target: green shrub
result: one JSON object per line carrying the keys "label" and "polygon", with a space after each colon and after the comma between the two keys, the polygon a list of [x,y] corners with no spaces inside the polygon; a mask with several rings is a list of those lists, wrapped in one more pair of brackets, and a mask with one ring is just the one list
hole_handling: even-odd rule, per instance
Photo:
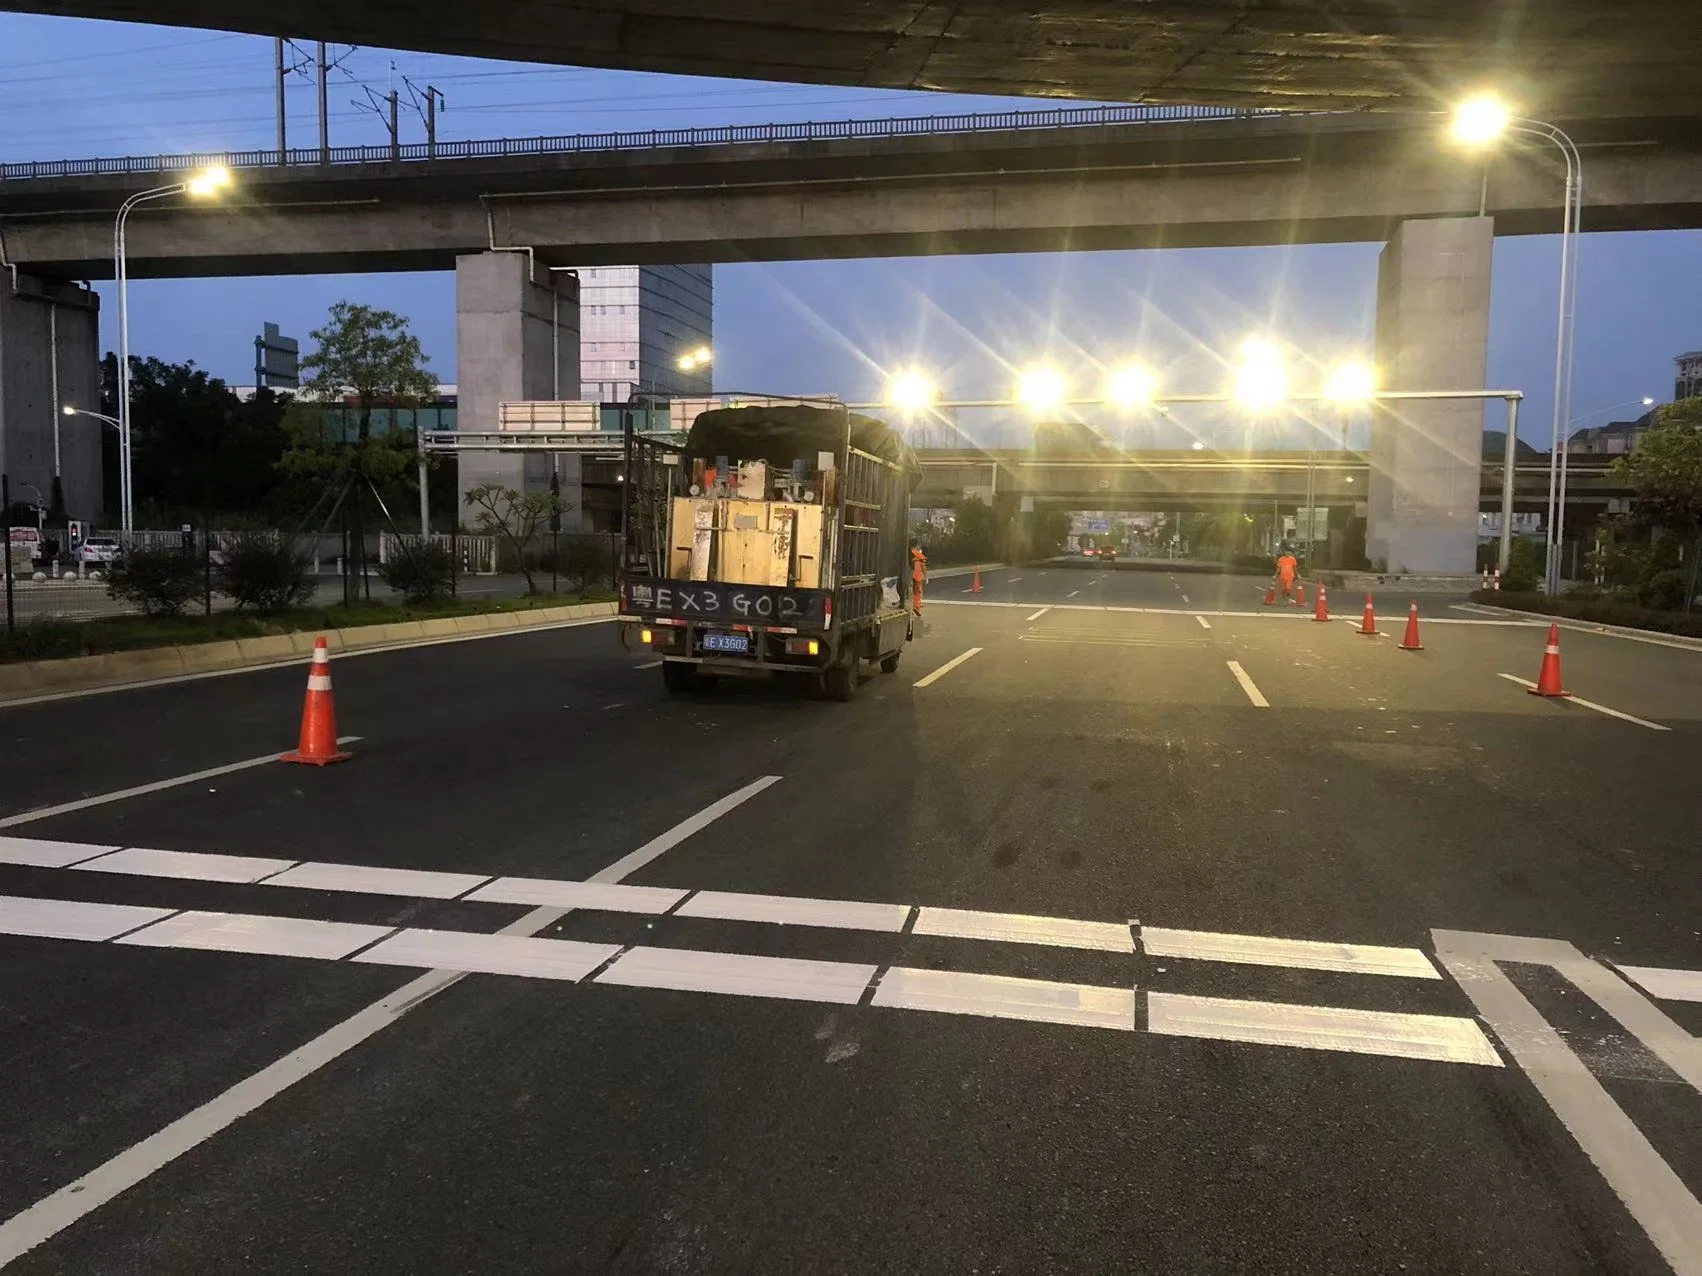
{"label": "green shrub", "polygon": [[1677,610],[1683,608],[1689,573],[1679,568],[1668,568],[1654,573],[1638,592],[1638,599],[1645,606],[1661,610]]}
{"label": "green shrub", "polygon": [[315,585],[308,572],[308,556],[288,540],[272,532],[247,531],[235,533],[227,542],[216,575],[218,591],[233,600],[239,610],[251,610],[264,614],[277,613],[304,605],[313,596]]}
{"label": "green shrub", "polygon": [[147,615],[174,615],[180,613],[187,603],[202,596],[204,587],[202,564],[199,557],[185,553],[176,548],[156,547],[131,547],[126,549],[111,569],[108,581],[108,593],[112,598],[138,605]]}
{"label": "green shrub", "polygon": [[449,550],[438,541],[397,544],[379,570],[387,586],[401,594],[409,604],[425,604],[438,601],[451,595],[454,580],[453,563]]}
{"label": "green shrub", "polygon": [[1540,541],[1520,538],[1514,541],[1511,547],[1508,566],[1502,574],[1501,584],[1504,590],[1515,592],[1533,591],[1545,577],[1544,546]]}
{"label": "green shrub", "polygon": [[25,661],[53,659],[83,655],[85,650],[82,624],[55,617],[21,620],[9,635],[0,630],[0,659],[11,661]]}

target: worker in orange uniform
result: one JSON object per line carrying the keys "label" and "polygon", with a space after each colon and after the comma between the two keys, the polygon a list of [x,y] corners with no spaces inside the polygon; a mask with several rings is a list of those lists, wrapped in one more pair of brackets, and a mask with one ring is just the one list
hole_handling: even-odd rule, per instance
{"label": "worker in orange uniform", "polygon": [[1276,569],[1282,595],[1285,599],[1292,596],[1298,570],[1298,562],[1293,554],[1284,549],[1276,561]]}
{"label": "worker in orange uniform", "polygon": [[915,615],[920,616],[923,608],[923,586],[925,578],[927,561],[925,554],[919,543],[913,543],[911,548],[912,566],[912,608]]}

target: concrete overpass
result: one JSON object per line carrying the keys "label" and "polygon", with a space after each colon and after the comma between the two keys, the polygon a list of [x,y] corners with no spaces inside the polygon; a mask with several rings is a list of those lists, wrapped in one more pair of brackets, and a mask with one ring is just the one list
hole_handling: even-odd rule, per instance
{"label": "concrete overpass", "polygon": [[[1388,240],[1404,220],[1488,213],[1498,234],[1553,233],[1559,226],[1558,155],[1513,148],[1485,168],[1446,143],[1437,118],[1334,114],[1283,116],[1130,107],[917,120],[879,120],[470,143],[339,149],[323,164],[318,150],[228,155],[238,174],[234,195],[213,205],[158,200],[130,217],[128,261],[133,278],[454,268],[457,258],[498,246],[527,246],[553,266]],[[127,194],[166,181],[208,157],[158,156],[0,166],[0,255],[42,278],[110,278],[112,217]],[[1587,169],[1583,226],[1592,231],[1702,227],[1702,133],[1664,120],[1620,120],[1574,124]]]}
{"label": "concrete overpass", "polygon": [[666,0],[539,0],[523,5],[468,5],[450,0],[422,0],[403,6],[381,0],[279,0],[264,6],[234,6],[214,0],[8,0],[7,7],[34,12],[241,31],[505,59],[793,82],[1125,101],[1233,104],[1301,109],[1425,108],[1481,84],[1499,85],[1535,114],[1576,117],[1630,115],[1702,116],[1702,82],[1695,76],[1694,7],[1683,0],[1548,0],[1398,0],[1346,6],[1321,0],[1256,3],[1204,0],[1135,4],[1122,0],[1060,0],[1038,7],[1020,0],[957,0],[950,4],[899,0],[727,0],[711,5],[682,5]]}

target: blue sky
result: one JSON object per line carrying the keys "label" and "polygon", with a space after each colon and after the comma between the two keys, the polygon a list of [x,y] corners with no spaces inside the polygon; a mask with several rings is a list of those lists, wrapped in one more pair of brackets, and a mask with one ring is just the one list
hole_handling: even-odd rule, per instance
{"label": "blue sky", "polygon": [[[1008,390],[1009,366],[1043,356],[1087,379],[1095,367],[1138,354],[1179,391],[1211,391],[1222,383],[1217,359],[1251,331],[1281,335],[1303,362],[1327,363],[1370,350],[1378,244],[1047,254],[723,266],[716,269],[717,386],[877,398],[882,368],[913,362],[936,370],[953,394],[990,398]],[[271,39],[0,13],[0,160],[254,148],[274,145]],[[340,46],[331,96],[333,144],[383,142],[384,122],[355,103],[394,86],[437,84],[449,101],[438,122],[441,139],[512,136],[764,121],[928,114],[1046,103],[812,86],[787,86],[511,64]],[[340,297],[386,306],[410,316],[442,380],[454,380],[453,276],[427,273],[140,282],[130,290],[133,350],[196,363],[235,383],[252,380],[252,335],[266,319],[303,338]],[[1650,394],[1670,395],[1673,355],[1702,345],[1702,232],[1652,232],[1587,236],[1582,258],[1573,415],[1596,422],[1633,412],[1594,413]],[[1553,236],[1499,239],[1494,257],[1489,382],[1527,392],[1520,433],[1541,445],[1549,430],[1558,254]],[[291,144],[313,144],[315,129],[313,84],[297,75],[288,91]],[[423,139],[422,122],[404,115],[404,139]]]}

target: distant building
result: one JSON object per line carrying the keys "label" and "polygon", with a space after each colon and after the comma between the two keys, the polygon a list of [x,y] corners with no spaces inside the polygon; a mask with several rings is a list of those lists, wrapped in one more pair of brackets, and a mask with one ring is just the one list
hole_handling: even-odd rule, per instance
{"label": "distant building", "polygon": [[703,397],[712,391],[713,363],[681,371],[679,359],[713,345],[713,282],[711,265],[593,267],[580,269],[580,400],[624,404],[636,394]]}
{"label": "distant building", "polygon": [[1674,401],[1702,396],[1702,351],[1694,351],[1675,356],[1675,378]]}
{"label": "distant building", "polygon": [[1568,439],[1567,450],[1570,455],[1624,455],[1633,451],[1642,435],[1654,424],[1656,411],[1652,410],[1634,420],[1612,422],[1599,426],[1581,428],[1573,432]]}

